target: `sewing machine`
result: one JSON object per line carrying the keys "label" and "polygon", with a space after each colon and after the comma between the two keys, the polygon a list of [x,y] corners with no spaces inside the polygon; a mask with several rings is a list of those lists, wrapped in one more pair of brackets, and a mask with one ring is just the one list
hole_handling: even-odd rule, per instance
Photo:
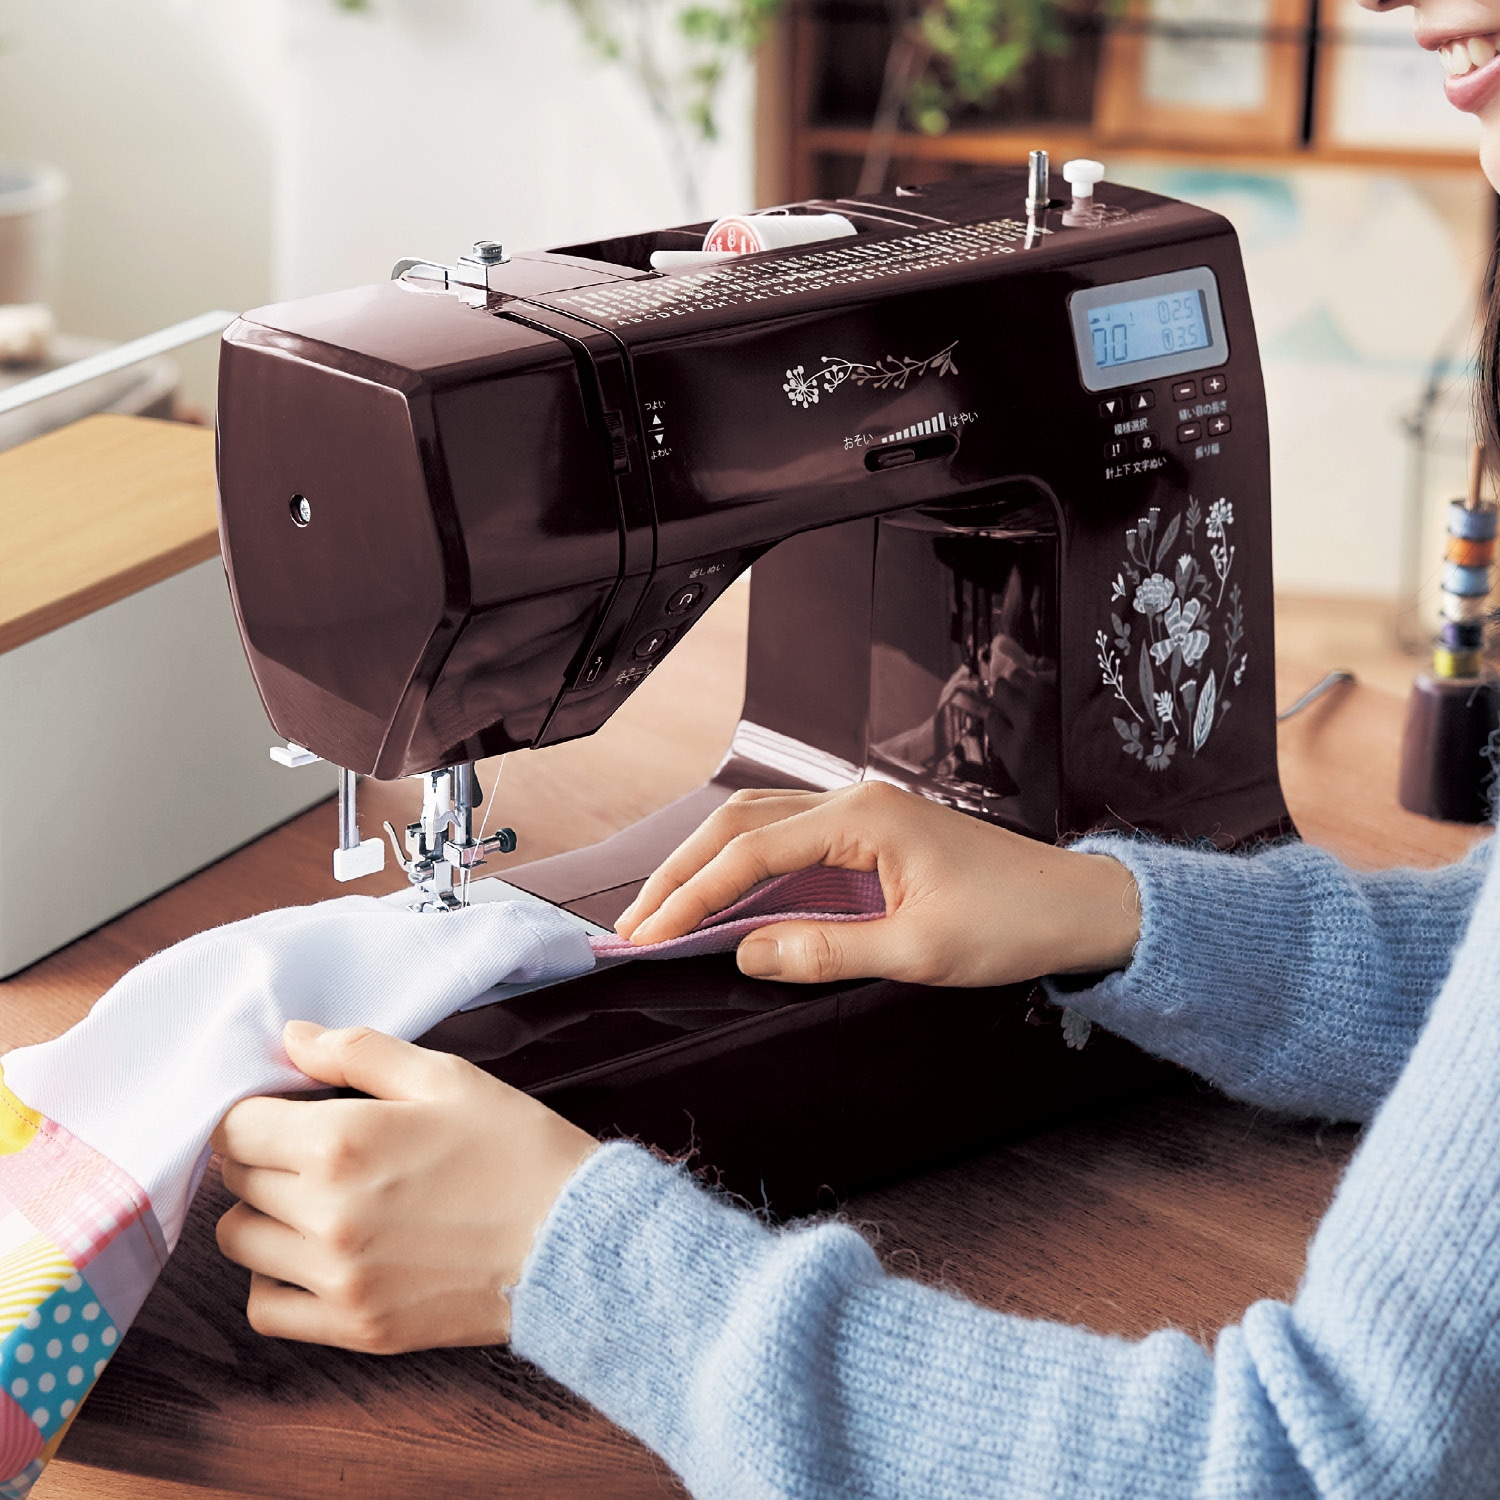
{"label": "sewing machine", "polygon": [[[340,877],[379,869],[386,846],[358,829],[355,775],[423,778],[423,815],[390,844],[425,905],[441,910],[495,889],[471,873],[516,841],[483,825],[476,760],[596,732],[731,583],[754,564],[745,709],[723,767],[701,790],[594,848],[507,870],[509,885],[607,926],[661,858],[736,787],[830,788],[877,777],[1044,840],[1109,826],[1234,845],[1290,831],[1276,761],[1268,441],[1256,339],[1235,233],[1215,214],[1069,169],[1071,200],[1054,200],[1040,153],[1029,169],[785,210],[842,216],[855,231],[830,241],[695,264],[704,224],[520,255],[484,241],[454,263],[401,261],[390,282],[257,310],[225,333],[219,398],[222,549],[249,663],[289,763],[320,757],[341,768]],[[1156,1078],[1156,1066],[1108,1036],[1088,1041],[1030,990],[935,992],[881,981],[803,988],[743,978],[729,956],[626,966],[463,1012],[430,1034],[595,1130],[635,1133],[670,1151],[693,1142],[729,1183],[787,1210],[1002,1132],[1106,1103]]]}

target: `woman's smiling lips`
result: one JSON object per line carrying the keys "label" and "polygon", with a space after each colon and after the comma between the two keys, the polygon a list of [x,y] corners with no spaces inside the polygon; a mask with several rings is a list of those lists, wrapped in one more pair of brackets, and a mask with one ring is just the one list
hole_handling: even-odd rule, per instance
{"label": "woman's smiling lips", "polygon": [[1452,39],[1434,48],[1440,56],[1448,76],[1445,87],[1448,101],[1463,112],[1480,113],[1500,92],[1500,52],[1495,36],[1484,35]]}

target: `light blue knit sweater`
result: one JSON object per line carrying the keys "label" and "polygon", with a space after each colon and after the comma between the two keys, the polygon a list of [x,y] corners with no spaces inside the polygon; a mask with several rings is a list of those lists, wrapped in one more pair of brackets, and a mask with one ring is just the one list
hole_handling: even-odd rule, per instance
{"label": "light blue knit sweater", "polygon": [[1295,1303],[1258,1302],[1207,1351],[1171,1329],[1135,1343],[984,1310],[954,1296],[885,1274],[864,1239],[840,1224],[773,1233],[633,1145],[606,1145],[574,1176],[543,1227],[514,1298],[514,1346],[659,1452],[701,1500],[723,1497],[1212,1497],[1445,1500],[1500,1496],[1500,867],[1488,878],[1488,845],[1446,871],[1355,876],[1317,849],[1289,845],[1241,858],[1112,838],[1083,844],[1128,863],[1143,892],[1143,933],[1130,968],[1065,997],[1091,1019],[1201,1073],[1233,1096],[1278,1109],[1372,1123],[1314,1240]]}

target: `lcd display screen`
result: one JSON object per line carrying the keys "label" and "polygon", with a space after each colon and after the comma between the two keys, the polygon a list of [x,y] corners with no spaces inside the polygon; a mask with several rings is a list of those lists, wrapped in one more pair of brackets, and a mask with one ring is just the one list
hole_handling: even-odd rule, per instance
{"label": "lcd display screen", "polygon": [[1210,342],[1202,292],[1194,289],[1099,306],[1087,312],[1095,363],[1101,370],[1166,355],[1205,348]]}
{"label": "lcd display screen", "polygon": [[1224,365],[1229,352],[1217,281],[1211,268],[1198,266],[1155,276],[1079,289],[1068,297],[1083,386],[1093,392]]}

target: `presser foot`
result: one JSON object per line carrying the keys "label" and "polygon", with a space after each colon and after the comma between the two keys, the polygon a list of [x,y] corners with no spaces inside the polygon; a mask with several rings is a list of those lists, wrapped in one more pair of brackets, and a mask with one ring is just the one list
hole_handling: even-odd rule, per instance
{"label": "presser foot", "polygon": [[512,854],[518,843],[513,829],[503,828],[491,835],[476,837],[473,832],[473,814],[483,796],[472,761],[423,774],[423,807],[421,816],[406,827],[403,841],[388,821],[383,826],[397,862],[420,893],[417,910],[457,910],[467,904],[468,875],[493,853]]}
{"label": "presser foot", "polygon": [[480,866],[491,853],[513,853],[518,842],[513,830],[505,828],[481,840],[471,839],[464,844],[445,837],[438,852],[424,851],[423,824],[419,821],[406,826],[404,842],[410,857],[402,852],[402,845],[395,828],[387,821],[383,826],[396,860],[423,898],[415,907],[419,910],[457,910],[467,904],[463,876]]}
{"label": "presser foot", "polygon": [[[511,854],[518,846],[515,832],[507,827],[487,836],[473,834],[473,813],[483,802],[483,793],[472,761],[423,773],[423,806],[420,818],[406,827],[404,845],[389,821],[382,823],[396,861],[420,893],[417,910],[458,910],[467,904],[468,876],[492,854]],[[382,872],[386,846],[379,838],[363,839],[358,826],[356,773],[339,767],[339,846],[333,853],[333,874],[338,881],[346,882]],[[289,768],[318,763],[321,757],[294,743],[270,748],[271,759]]]}

